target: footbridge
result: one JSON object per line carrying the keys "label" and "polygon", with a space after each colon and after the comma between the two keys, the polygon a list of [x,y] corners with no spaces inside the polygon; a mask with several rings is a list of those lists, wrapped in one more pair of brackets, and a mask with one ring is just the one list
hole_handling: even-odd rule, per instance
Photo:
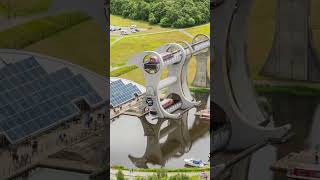
{"label": "footbridge", "polygon": [[[193,55],[196,55],[208,50],[210,46],[210,38],[205,35],[196,35],[191,44],[187,42],[171,43],[164,45],[153,51],[147,51],[136,56],[129,61],[129,64],[138,66],[143,71],[146,89],[146,103],[152,112],[159,118],[179,119],[182,114],[176,111],[180,109],[184,110],[189,109],[201,103],[195,101],[190,92],[187,79],[188,71],[188,65]],[[166,90],[165,97],[171,101],[161,101],[160,94],[164,89]],[[168,76],[163,79],[160,78],[166,68],[168,69]]]}
{"label": "footbridge", "polygon": [[[272,117],[264,109],[255,92],[253,84],[248,72],[248,67],[246,54],[247,28],[246,21],[250,8],[252,0],[223,0],[213,2],[213,20],[214,48],[214,59],[210,77],[212,77],[213,89],[213,100],[224,112],[229,125],[230,131],[226,130],[214,135],[214,132],[211,136],[216,136],[211,138],[216,141],[212,145],[211,150],[216,151],[223,147],[228,150],[241,150],[257,143],[271,139],[284,137],[290,128],[290,125],[275,128],[272,124]],[[213,147],[216,145],[222,145],[219,147]]]}

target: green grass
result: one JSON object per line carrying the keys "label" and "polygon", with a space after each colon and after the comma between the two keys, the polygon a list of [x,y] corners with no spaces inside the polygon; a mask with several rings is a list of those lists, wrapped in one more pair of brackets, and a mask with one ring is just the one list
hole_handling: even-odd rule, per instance
{"label": "green grass", "polygon": [[204,34],[210,36],[210,22],[209,24],[205,24],[205,25],[198,26],[191,28],[185,29],[185,31],[193,35],[194,36],[198,34]]}
{"label": "green grass", "polygon": [[279,94],[283,94],[295,96],[308,96],[319,97],[320,95],[320,89],[308,87],[300,86],[289,86],[291,87],[283,86],[278,86],[260,85],[256,85],[255,87],[258,93],[263,94],[275,94],[275,93]]}
{"label": "green grass", "polygon": [[[150,35],[150,30],[143,32],[138,36],[126,36],[111,47],[110,52],[111,53],[110,64],[113,67],[121,65],[126,64],[130,58],[142,52],[147,51],[153,50],[158,47],[165,44],[185,40],[183,41],[191,42],[192,39],[186,35],[178,31],[155,34]],[[130,26],[131,24],[135,24],[139,27],[149,29],[160,32],[169,30],[158,26],[154,26],[142,21],[136,21],[122,18],[122,17],[111,15],[111,24],[119,26]],[[143,74],[140,69],[135,69],[119,77],[129,79],[140,84],[144,84]],[[184,29],[188,32],[193,35],[202,34],[210,35],[210,24],[206,24],[200,26]],[[188,74],[188,78],[189,84],[193,79],[195,74],[196,68],[196,62],[194,57],[189,64]],[[114,42],[117,36],[111,36],[110,43]],[[163,73],[163,78],[167,72]]]}
{"label": "green grass", "polygon": [[110,36],[110,44],[114,42],[117,38],[120,38],[117,36]]}
{"label": "green grass", "polygon": [[172,32],[150,35],[144,35],[136,37],[132,37],[128,36],[122,39],[111,47],[110,51],[111,53],[111,66],[114,66],[115,64],[124,63],[128,62],[129,58],[130,58],[138,54],[148,50],[153,50],[158,47],[166,43],[173,42],[181,40],[191,41],[191,38],[182,33],[177,31],[178,32]]}
{"label": "green grass", "polygon": [[[149,168],[145,169],[143,168],[139,168],[131,169],[135,172],[159,172],[159,170],[167,172],[197,172],[206,171],[210,171],[210,168],[208,167],[204,168]],[[114,165],[110,168],[117,170],[125,170],[129,171],[130,169],[123,166]]]}
{"label": "green grass", "polygon": [[[38,13],[45,12],[48,8],[52,1],[53,0],[10,0],[11,4],[11,15],[12,17],[15,13],[16,16],[23,16],[30,15]],[[8,0],[0,0],[0,14],[3,16],[8,16],[8,10],[9,12],[8,3],[7,5]]]}
{"label": "green grass", "polygon": [[60,31],[62,31],[89,19],[89,16],[82,13],[74,12],[69,13],[65,13],[53,16],[50,16],[20,24],[0,32],[0,47],[3,48],[21,49],[29,45],[51,36],[55,34]]}
{"label": "green grass", "polygon": [[210,89],[209,88],[195,87],[190,87],[190,91],[192,92],[199,93],[210,93]]}
{"label": "green grass", "polygon": [[105,76],[106,72],[107,60],[106,47],[107,49],[107,42],[105,34],[101,30],[98,24],[96,24],[94,20],[89,20],[58,33],[50,37],[33,44],[25,48],[27,50],[44,54],[62,59],[81,66]]}
{"label": "green grass", "polygon": [[110,76],[113,77],[117,77],[127,73],[137,68],[137,66],[133,65],[129,66],[127,66],[121,67],[112,71],[111,70]]}

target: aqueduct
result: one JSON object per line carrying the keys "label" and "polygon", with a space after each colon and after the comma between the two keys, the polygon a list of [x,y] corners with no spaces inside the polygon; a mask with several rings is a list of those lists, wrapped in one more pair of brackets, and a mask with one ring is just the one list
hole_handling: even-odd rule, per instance
{"label": "aqueduct", "polygon": [[[146,102],[150,109],[155,112],[159,118],[177,119],[182,115],[179,113],[173,113],[179,109],[189,109],[200,103],[195,101],[190,92],[187,79],[188,73],[188,65],[193,55],[198,55],[202,53],[208,54],[210,43],[210,37],[201,34],[194,37],[191,45],[187,42],[171,43],[160,47],[154,51],[147,51],[133,58],[129,62],[129,64],[137,65],[143,72],[146,86]],[[163,107],[160,97],[161,90],[167,87],[166,97],[174,100],[174,103],[168,107]],[[168,77],[161,80],[161,76],[166,67],[168,70]]]}

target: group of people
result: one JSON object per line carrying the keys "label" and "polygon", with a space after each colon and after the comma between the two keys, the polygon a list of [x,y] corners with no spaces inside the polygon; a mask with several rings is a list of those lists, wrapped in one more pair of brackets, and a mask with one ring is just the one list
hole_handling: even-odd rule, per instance
{"label": "group of people", "polygon": [[[45,146],[44,145],[40,143],[40,147],[38,140],[30,140],[21,144],[12,146],[9,147],[9,151],[10,157],[13,163],[13,166],[8,166],[10,171],[21,168],[31,163],[34,156],[43,151]],[[80,130],[80,134],[78,133],[69,133],[65,131],[62,131],[58,133],[56,144],[61,143],[68,144],[80,138],[84,135],[85,135],[82,130]],[[106,120],[106,118],[105,114],[98,114],[97,119],[93,119],[92,115],[86,122],[87,128],[92,129],[96,131],[101,123]],[[65,129],[69,129],[73,127],[73,125],[69,123],[66,123],[64,127]],[[78,119],[73,122],[77,124],[84,122],[80,120],[82,119]],[[46,148],[50,148],[48,144],[47,143]]]}
{"label": "group of people", "polygon": [[18,148],[16,147],[11,147],[9,148],[10,156],[13,162],[15,168],[19,168],[24,166],[31,162],[33,156],[37,154],[39,150],[38,143],[37,139],[33,141],[29,141],[25,143],[20,147],[22,147],[18,152]]}

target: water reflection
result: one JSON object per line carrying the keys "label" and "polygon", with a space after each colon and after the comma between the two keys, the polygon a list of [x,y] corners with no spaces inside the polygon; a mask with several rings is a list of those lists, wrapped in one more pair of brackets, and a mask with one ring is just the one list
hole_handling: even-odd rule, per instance
{"label": "water reflection", "polygon": [[175,120],[162,119],[152,120],[145,116],[139,118],[131,116],[121,116],[116,121],[111,123],[110,133],[111,133],[110,145],[111,149],[111,165],[122,165],[131,168],[165,167],[183,167],[184,165],[183,159],[188,158],[198,158],[206,161],[208,159],[210,148],[209,123],[201,120],[195,115],[196,112],[205,108],[208,96],[208,94],[199,94],[195,94],[195,98],[203,102],[201,106],[190,110],[182,115],[181,119]]}

